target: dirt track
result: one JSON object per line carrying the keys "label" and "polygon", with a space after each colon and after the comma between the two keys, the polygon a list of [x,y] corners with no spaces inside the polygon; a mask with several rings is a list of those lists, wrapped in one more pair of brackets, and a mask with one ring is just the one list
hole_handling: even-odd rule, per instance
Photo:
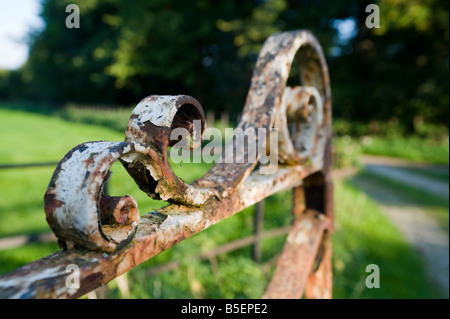
{"label": "dirt track", "polygon": [[449,184],[445,182],[434,179],[430,177],[415,174],[402,168],[413,168],[430,170],[438,173],[440,172],[448,174],[449,166],[431,165],[413,163],[408,161],[383,157],[364,156],[362,159],[368,171],[375,174],[390,178],[392,179],[425,191],[434,194],[444,197],[449,198]]}
{"label": "dirt track", "polygon": [[[449,298],[449,233],[433,218],[422,208],[412,203],[406,198],[391,188],[386,188],[378,182],[356,176],[353,180],[354,184],[378,202],[383,211],[392,221],[399,230],[424,259],[431,280],[440,286],[445,296]],[[444,197],[449,198],[449,185],[444,182],[403,170],[402,167],[417,167],[418,164],[392,159],[369,157],[362,158],[368,172],[386,177],[425,191],[423,196],[427,196],[427,192]],[[430,166],[426,168],[431,169],[448,173],[448,167]]]}

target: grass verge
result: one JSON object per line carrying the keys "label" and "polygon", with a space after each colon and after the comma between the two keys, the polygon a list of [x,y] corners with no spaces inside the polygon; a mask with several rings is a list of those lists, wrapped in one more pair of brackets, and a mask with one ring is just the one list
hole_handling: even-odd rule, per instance
{"label": "grass verge", "polygon": [[370,142],[362,143],[362,152],[366,154],[375,155],[380,155],[408,159],[419,162],[423,162],[439,164],[449,164],[449,142],[448,137],[441,140],[437,140],[425,139],[417,137],[405,137],[395,136],[393,137],[373,137],[369,138]]}
{"label": "grass verge", "polygon": [[438,181],[447,182],[448,184],[449,180],[449,169],[445,170],[441,169],[438,170],[430,168],[407,167],[402,167],[402,169],[407,171],[411,173],[417,174],[434,179]]}

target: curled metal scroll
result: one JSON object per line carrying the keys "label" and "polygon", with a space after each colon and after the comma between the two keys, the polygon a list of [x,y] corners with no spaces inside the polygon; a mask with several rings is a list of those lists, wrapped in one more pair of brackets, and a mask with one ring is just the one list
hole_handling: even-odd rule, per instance
{"label": "curled metal scroll", "polygon": [[[182,205],[193,206],[205,205],[211,200],[221,201],[251,174],[258,162],[231,163],[224,161],[215,165],[202,177],[189,185],[175,175],[168,160],[168,147],[174,145],[169,136],[175,128],[186,128],[191,135],[191,140],[198,141],[206,128],[204,113],[198,101],[190,96],[150,96],[144,99],[136,106],[129,120],[124,142],[87,142],[72,149],[59,164],[52,177],[45,195],[45,209],[47,221],[63,246],[68,249],[78,247],[109,252],[116,251],[131,241],[139,225],[138,203],[130,196],[111,197],[102,193],[102,186],[109,177],[109,169],[114,162],[119,160],[141,189],[151,197]],[[276,34],[267,39],[262,48],[255,68],[245,106],[237,127],[244,130],[249,128],[269,130],[276,126],[279,133],[279,163],[285,165],[298,165],[307,166],[317,171],[322,169],[326,142],[331,135],[331,107],[328,71],[320,45],[310,32],[301,30]],[[290,88],[286,86],[291,66],[295,58],[301,75],[302,86]],[[195,130],[191,129],[195,120],[201,123],[201,136],[194,136]],[[255,136],[255,140],[247,142],[265,144],[265,136]],[[248,150],[243,148],[234,150],[245,154]],[[263,154],[256,154],[258,160]]]}

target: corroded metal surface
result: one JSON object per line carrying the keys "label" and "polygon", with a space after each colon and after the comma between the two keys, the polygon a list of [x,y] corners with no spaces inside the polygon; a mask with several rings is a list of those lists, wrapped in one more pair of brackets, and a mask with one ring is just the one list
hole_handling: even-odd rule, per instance
{"label": "corroded metal surface", "polygon": [[[191,207],[174,204],[142,216],[138,229],[132,241],[123,248],[111,253],[107,253],[75,248],[69,251],[62,250],[42,259],[29,264],[1,277],[0,278],[0,298],[76,298],[106,283],[183,240],[199,232],[257,202],[275,193],[301,185],[302,181],[310,172],[297,166],[286,168],[280,168],[274,175],[261,175],[254,173],[240,185],[225,199],[221,201],[214,199],[209,203],[200,207]],[[71,289],[66,287],[66,279],[71,274],[66,271],[66,266],[76,264],[80,269],[80,289]]]}
{"label": "corroded metal surface", "polygon": [[322,100],[317,89],[313,87],[286,87],[280,109],[277,113],[275,125],[279,130],[280,134],[280,152],[279,157],[281,163],[292,164],[305,163],[309,158],[314,166],[321,167],[323,158],[325,143],[327,135],[322,125],[323,121],[323,109]]}
{"label": "corroded metal surface", "polygon": [[269,299],[294,299],[301,298],[305,290],[311,270],[312,270],[316,256],[322,241],[322,235],[325,230],[329,228],[331,221],[324,215],[318,212],[311,210],[307,210],[301,217],[297,218],[287,238],[284,249],[279,259],[276,271],[263,297]]}
{"label": "corroded metal surface", "polygon": [[[69,249],[78,246],[93,250],[113,251],[121,247],[130,241],[136,231],[139,220],[139,215],[137,209],[137,203],[130,197],[124,197],[120,200],[109,198],[104,198],[102,191],[102,186],[109,176],[109,168],[118,158],[132,154],[140,154],[144,156],[149,152],[148,148],[142,144],[122,142],[101,142],[88,142],[80,145],[70,151],[58,165],[52,177],[44,197],[46,218],[50,226],[64,248]],[[108,221],[107,213],[114,215],[116,209],[126,208],[131,209],[123,223],[112,225]],[[116,205],[108,205],[107,201],[114,201]],[[123,206],[121,208],[117,207],[117,203]],[[107,222],[102,224],[102,219]]]}
{"label": "corroded metal surface", "polygon": [[[206,124],[203,110],[199,102],[188,96],[182,95],[180,96],[150,96],[142,100],[136,107],[131,115],[125,135],[125,140],[131,142],[138,142],[150,146],[150,162],[146,162],[139,156],[120,159],[122,163],[141,189],[153,198],[165,200],[182,204],[198,206],[205,203],[208,199],[217,194],[214,189],[197,187],[187,184],[174,174],[168,160],[167,148],[177,142],[170,139],[171,133],[178,128],[185,128],[191,135],[185,139],[190,141],[189,148],[199,147]],[[200,127],[197,131],[193,129],[196,120],[200,122]]]}
{"label": "corroded metal surface", "polygon": [[[315,124],[317,150],[313,150],[306,156],[296,156],[292,162],[305,164],[311,161],[311,166],[318,170],[322,168],[326,141],[331,137],[331,95],[327,65],[321,48],[315,37],[308,31],[301,30],[276,34],[267,39],[260,52],[252,78],[244,109],[237,127],[243,130],[250,128],[263,128],[267,130],[274,126],[277,113],[281,112],[280,116],[284,117],[282,104],[287,81],[294,58],[301,74],[302,85],[306,87],[315,88],[319,94],[322,106],[321,122]],[[216,164],[206,175],[194,183],[206,187],[233,188],[247,177],[254,168],[257,163],[228,164],[229,160],[225,159],[220,164]],[[283,156],[283,143],[289,140],[288,135],[280,134],[279,140],[281,153]],[[279,131],[286,132],[290,129],[282,127]],[[257,140],[248,143],[265,143]],[[285,155],[290,159],[292,151]],[[225,158],[234,154],[224,154]],[[282,124],[287,126],[287,120]],[[240,152],[247,152],[243,148]],[[262,155],[257,153],[258,158]],[[293,144],[297,144],[294,139]]]}
{"label": "corroded metal surface", "polygon": [[[168,148],[177,144],[190,149],[200,146],[206,126],[203,110],[199,102],[190,96],[150,96],[143,99],[131,114],[123,142],[100,141],[83,143],[69,152],[58,165],[49,184],[45,197],[45,209],[47,220],[62,246],[63,250],[0,277],[0,298],[72,298],[80,296],[111,280],[177,243],[242,210],[279,191],[294,188],[294,210],[295,222],[277,271],[265,297],[283,297],[280,287],[290,286],[289,297],[300,297],[299,291],[323,291],[312,296],[329,297],[331,292],[330,281],[329,264],[331,253],[328,236],[322,236],[326,229],[329,234],[333,227],[332,185],[330,178],[331,101],[328,71],[320,45],[310,32],[300,30],[276,34],[267,39],[262,48],[252,78],[244,109],[237,127],[241,131],[262,129],[269,133],[274,127],[278,130],[278,141],[266,138],[269,134],[249,135],[247,143],[264,146],[252,155],[249,146],[236,145],[237,135],[231,142],[233,152],[225,152],[222,157],[204,176],[189,184],[174,174],[169,162]],[[108,196],[101,191],[110,174],[109,168],[116,161],[120,161],[142,191],[152,198],[167,201],[170,205],[140,217],[137,203],[132,196]],[[274,143],[278,143],[278,169],[270,174],[252,173],[264,152],[270,151]],[[66,266],[76,264],[80,269],[80,288],[66,287]],[[287,81],[294,58],[300,72],[302,86],[287,87]],[[324,257],[327,262],[315,272],[311,270],[322,246],[326,247]],[[187,136],[171,136],[180,128],[185,129]],[[287,273],[300,280],[291,284]],[[302,268],[301,273],[293,271],[295,265]],[[237,163],[235,158],[248,159]]]}
{"label": "corroded metal surface", "polygon": [[322,242],[318,252],[316,256],[315,263],[311,272],[309,275],[308,281],[306,285],[304,294],[305,298],[310,299],[328,299],[332,297],[332,245],[329,232],[325,232],[322,238]]}

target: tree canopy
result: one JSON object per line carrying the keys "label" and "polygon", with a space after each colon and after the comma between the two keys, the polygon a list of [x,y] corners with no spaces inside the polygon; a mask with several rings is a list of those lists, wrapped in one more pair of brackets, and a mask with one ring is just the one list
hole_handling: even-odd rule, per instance
{"label": "tree canopy", "polygon": [[[330,70],[335,116],[352,121],[398,121],[412,130],[417,120],[448,125],[449,101],[449,7],[448,1],[430,0],[356,0],[334,1],[312,0],[190,1],[186,0],[43,0],[41,16],[46,24],[42,31],[30,33],[30,53],[28,61],[21,69],[0,75],[0,98],[25,98],[60,104],[70,101],[83,103],[120,104],[133,104],[149,94],[190,94],[199,100],[206,110],[241,112],[258,52],[265,38],[276,32],[297,29],[310,29],[319,39],[327,56]],[[72,2],[80,7],[80,28],[67,29],[65,25],[67,14],[64,9]],[[380,28],[368,29],[366,6],[374,2],[380,7]]]}

